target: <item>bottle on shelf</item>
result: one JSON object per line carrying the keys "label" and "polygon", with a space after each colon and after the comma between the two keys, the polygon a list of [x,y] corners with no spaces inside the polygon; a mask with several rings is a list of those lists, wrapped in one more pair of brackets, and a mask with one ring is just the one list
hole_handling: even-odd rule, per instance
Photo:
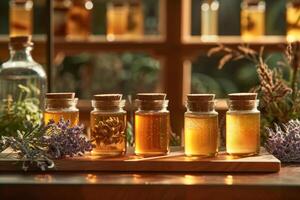
{"label": "bottle on shelf", "polygon": [[112,1],[108,1],[107,4],[107,11],[106,15],[107,21],[107,29],[106,33],[107,39],[108,41],[112,41],[118,38],[122,38],[127,33],[128,23],[128,19],[129,7],[127,2],[125,1],[119,0],[116,0]]}
{"label": "bottle on shelf", "polygon": [[128,38],[133,39],[141,38],[143,36],[144,32],[144,15],[142,1],[140,0],[131,0],[129,1],[129,5],[128,20],[127,31],[126,36],[127,34]]}
{"label": "bottle on shelf", "polygon": [[185,146],[185,155],[189,156],[212,157],[216,156],[218,151],[219,136],[218,123],[218,114],[215,110],[215,105],[214,94],[191,94],[187,96],[187,104],[186,102],[187,111],[185,114],[184,126]]}
{"label": "bottle on shelf", "polygon": [[68,12],[67,17],[66,31],[66,35],[67,39],[76,40],[83,40],[88,39],[88,38],[91,34],[91,18],[93,6],[93,2],[90,0],[72,0],[72,5]]}
{"label": "bottle on shelf", "polygon": [[243,0],[241,6],[241,34],[242,38],[246,40],[250,40],[255,39],[265,34],[265,10],[266,8],[265,1],[261,0]]}
{"label": "bottle on shelf", "polygon": [[59,122],[62,118],[66,121],[69,120],[70,122],[70,126],[72,127],[78,125],[79,121],[79,111],[77,107],[76,108],[78,100],[79,99],[75,98],[75,93],[48,93],[47,92],[45,101],[44,122],[45,124],[49,123],[50,120],[54,120],[55,123]]}
{"label": "bottle on shelf", "polygon": [[291,0],[287,5],[286,15],[287,29],[287,40],[290,42],[296,41],[300,41],[300,0]]}
{"label": "bottle on shelf", "polygon": [[122,94],[103,94],[101,95],[94,95],[94,100],[92,100],[92,105],[94,109],[91,113],[91,121],[90,123],[91,127],[90,138],[93,140],[96,147],[93,149],[92,154],[102,156],[118,156],[126,154],[126,129],[127,125],[126,116],[126,111],[123,109],[125,105],[125,100],[122,100]]}
{"label": "bottle on shelf", "polygon": [[31,36],[17,36],[15,37],[10,37],[9,47],[10,49],[10,59],[6,62],[1,65],[0,70],[0,101],[4,101],[8,99],[17,100],[21,100],[25,98],[24,96],[20,95],[20,87],[24,86],[32,91],[27,93],[27,98],[36,98],[39,105],[41,109],[43,108],[44,98],[45,94],[47,90],[47,79],[46,74],[42,66],[34,61],[31,55],[31,51],[33,47],[33,43],[31,41]]}
{"label": "bottle on shelf", "polygon": [[166,94],[162,93],[138,93],[136,102],[139,109],[135,113],[135,155],[148,156],[165,155],[169,153],[169,145],[170,123],[170,115],[167,109],[168,104],[168,100],[166,100]]}
{"label": "bottle on shelf", "polygon": [[216,38],[218,35],[218,18],[219,6],[219,2],[216,0],[205,0],[201,5],[201,33],[202,39],[216,39]]}
{"label": "bottle on shelf", "polygon": [[57,36],[66,36],[66,27],[67,15],[70,8],[72,4],[72,1],[70,0],[55,0],[53,4],[54,10],[53,18],[54,22],[54,35]]}
{"label": "bottle on shelf", "polygon": [[229,109],[226,115],[226,150],[228,154],[235,156],[246,156],[255,155],[259,153],[260,147],[260,112],[257,108],[259,102],[260,101],[256,99],[258,94],[254,93],[234,93],[229,95],[228,105]]}
{"label": "bottle on shelf", "polygon": [[33,1],[31,0],[10,0],[9,21],[9,30],[10,34],[8,34],[12,37],[17,36],[32,35],[33,29]]}

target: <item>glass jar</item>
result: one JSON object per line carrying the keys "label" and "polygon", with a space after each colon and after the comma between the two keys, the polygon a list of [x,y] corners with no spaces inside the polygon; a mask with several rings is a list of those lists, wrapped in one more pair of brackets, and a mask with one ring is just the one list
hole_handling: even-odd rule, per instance
{"label": "glass jar", "polygon": [[265,12],[266,6],[264,1],[260,0],[244,0],[241,5],[241,34],[243,39],[248,40],[254,39],[258,37],[263,36],[265,33]]}
{"label": "glass jar", "polygon": [[165,155],[169,153],[169,145],[170,123],[170,115],[167,109],[168,104],[168,100],[166,100],[166,94],[160,93],[138,93],[136,102],[138,109],[135,113],[135,154],[138,155],[146,156]]}
{"label": "glass jar", "polygon": [[88,39],[91,33],[91,14],[93,7],[93,2],[90,0],[73,0],[72,3],[73,3],[67,14],[67,27],[66,32],[68,40],[69,39],[75,40],[79,40]]}
{"label": "glass jar", "polygon": [[255,155],[259,153],[260,147],[260,112],[257,108],[259,102],[260,101],[256,99],[258,94],[254,93],[234,93],[229,95],[228,105],[229,109],[226,115],[226,150],[228,154],[236,156],[244,156]]}
{"label": "glass jar", "polygon": [[108,41],[112,41],[119,37],[119,38],[123,36],[127,33],[128,22],[128,18],[129,8],[127,3],[123,1],[117,0],[113,1],[111,1],[107,2],[107,11],[106,15],[107,19],[107,39]]}
{"label": "glass jar", "polygon": [[127,34],[128,38],[133,39],[137,39],[144,35],[144,19],[143,6],[141,0],[132,0],[130,1],[129,2],[128,23],[127,30]]}
{"label": "glass jar", "polygon": [[31,0],[10,0],[10,10],[9,17],[10,15],[9,25],[10,37],[17,36],[32,35],[33,23],[33,1]]}
{"label": "glass jar", "polygon": [[286,18],[287,22],[287,39],[289,42],[298,41],[300,40],[300,0],[293,0],[287,4]]}
{"label": "glass jar", "polygon": [[187,96],[188,99],[186,104],[187,110],[185,114],[184,137],[185,135],[185,155],[190,156],[196,156],[213,157],[217,155],[218,149],[218,138],[219,133],[218,128],[218,114],[215,110],[215,105],[214,94],[191,94]]}
{"label": "glass jar", "polygon": [[55,36],[66,36],[66,27],[67,15],[70,8],[72,4],[72,1],[70,0],[54,0],[54,6],[53,4],[54,10],[53,18],[54,22],[54,32]]}
{"label": "glass jar", "polygon": [[218,18],[219,6],[219,2],[216,0],[207,0],[203,2],[201,6],[201,34],[203,39],[210,39],[216,38],[216,37],[218,34]]}
{"label": "glass jar", "polygon": [[[31,36],[19,36],[15,37],[11,37],[9,45],[10,51],[10,58],[7,62],[3,63],[0,69],[0,101],[11,99],[15,101],[22,100],[26,98],[36,98],[36,103],[43,109],[44,97],[47,90],[47,81],[46,74],[42,66],[34,61],[31,55],[31,51],[33,47],[33,43],[31,41]],[[25,94],[20,91],[25,91]]]}
{"label": "glass jar", "polygon": [[47,124],[50,120],[54,120],[55,123],[59,122],[62,119],[66,121],[69,120],[70,122],[70,127],[73,127],[79,124],[79,111],[76,106],[77,106],[78,99],[76,98],[75,97],[75,93],[47,93],[46,96],[45,105],[46,103],[44,114],[44,123]]}
{"label": "glass jar", "polygon": [[96,147],[93,149],[92,154],[97,155],[103,156],[108,155],[113,156],[124,155],[126,152],[126,130],[127,124],[126,117],[126,113],[123,109],[125,105],[125,100],[122,100],[122,94],[103,94],[101,95],[94,95],[94,100],[92,100],[92,105],[94,109],[91,113],[91,127],[90,138],[93,140]]}

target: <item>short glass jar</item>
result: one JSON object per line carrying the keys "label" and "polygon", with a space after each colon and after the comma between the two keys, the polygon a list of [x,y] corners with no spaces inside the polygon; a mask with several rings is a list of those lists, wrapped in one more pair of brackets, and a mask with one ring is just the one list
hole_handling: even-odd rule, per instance
{"label": "short glass jar", "polygon": [[260,101],[256,99],[258,94],[254,93],[234,93],[229,95],[228,105],[229,109],[226,115],[226,150],[228,154],[235,156],[247,156],[259,154],[260,146],[260,112],[257,108],[259,102]]}
{"label": "short glass jar", "polygon": [[106,156],[115,156],[124,155],[126,152],[126,129],[127,125],[126,118],[126,111],[123,109],[125,105],[125,100],[122,100],[122,94],[101,94],[99,95],[94,95],[94,100],[92,100],[92,105],[94,109],[91,113],[91,127],[90,138],[94,141],[95,147],[92,152],[93,155]]}
{"label": "short glass jar", "polygon": [[169,153],[169,145],[170,123],[170,114],[167,108],[168,104],[168,100],[166,100],[166,94],[162,93],[138,93],[136,102],[138,109],[135,113],[135,155],[148,156],[165,155]]}
{"label": "short glass jar", "polygon": [[300,41],[300,19],[299,21],[300,13],[300,0],[294,0],[287,3],[286,17],[287,29],[287,40],[290,42],[296,41]]}
{"label": "short glass jar", "polygon": [[54,120],[56,123],[63,119],[66,121],[69,120],[70,122],[70,126],[72,127],[78,125],[79,121],[79,111],[77,107],[76,107],[78,100],[79,99],[75,98],[75,93],[47,93],[46,95],[45,104],[44,119],[44,123],[47,124],[50,120]]}
{"label": "short glass jar", "polygon": [[218,129],[218,114],[215,110],[215,105],[214,94],[191,94],[187,96],[187,100],[188,99],[186,103],[187,111],[185,114],[185,123],[184,127],[185,145],[185,155],[189,156],[212,157],[216,156],[218,151],[219,132]]}

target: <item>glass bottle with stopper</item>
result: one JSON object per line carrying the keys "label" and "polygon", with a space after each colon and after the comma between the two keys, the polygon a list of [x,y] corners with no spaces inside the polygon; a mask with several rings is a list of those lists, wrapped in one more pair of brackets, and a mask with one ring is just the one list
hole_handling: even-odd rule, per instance
{"label": "glass bottle with stopper", "polygon": [[219,2],[216,0],[206,0],[202,3],[201,8],[201,33],[202,39],[216,39],[216,38],[218,34],[218,18],[219,6]]}

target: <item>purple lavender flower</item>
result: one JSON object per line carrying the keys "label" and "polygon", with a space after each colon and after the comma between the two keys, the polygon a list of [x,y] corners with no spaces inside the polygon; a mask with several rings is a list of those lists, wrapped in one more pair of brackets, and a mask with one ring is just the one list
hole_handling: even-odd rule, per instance
{"label": "purple lavender flower", "polygon": [[277,158],[283,162],[300,162],[300,121],[298,120],[290,120],[290,121],[284,124],[279,124],[281,125],[275,124],[275,129],[266,128],[269,135],[269,137],[266,142],[265,146],[268,152],[272,154]]}

